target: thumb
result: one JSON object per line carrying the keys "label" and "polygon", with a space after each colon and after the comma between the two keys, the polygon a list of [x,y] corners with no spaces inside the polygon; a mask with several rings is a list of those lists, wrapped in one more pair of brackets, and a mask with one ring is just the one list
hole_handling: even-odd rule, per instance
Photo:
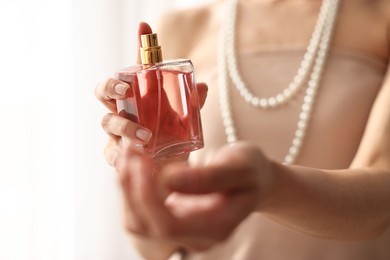
{"label": "thumb", "polygon": [[238,166],[226,165],[208,165],[210,166],[191,168],[187,167],[183,169],[183,168],[173,167],[162,172],[164,183],[170,190],[182,193],[197,194],[205,194],[217,192],[223,192],[236,191],[244,189],[253,188],[257,183],[257,175],[255,171],[249,167],[237,165]]}

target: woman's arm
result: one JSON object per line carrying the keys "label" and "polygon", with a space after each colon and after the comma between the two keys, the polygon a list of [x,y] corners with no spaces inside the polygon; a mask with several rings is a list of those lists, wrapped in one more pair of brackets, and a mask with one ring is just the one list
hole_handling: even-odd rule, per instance
{"label": "woman's arm", "polygon": [[[168,181],[173,190],[185,193],[198,193],[202,194],[222,191],[226,194],[235,194],[236,190],[242,193],[248,192],[252,189],[259,189],[257,200],[257,211],[285,225],[305,233],[322,237],[342,239],[365,239],[374,237],[382,233],[390,225],[390,79],[388,75],[374,104],[360,148],[349,169],[339,170],[325,170],[295,166],[286,166],[272,162],[270,169],[264,167],[267,163],[265,157],[254,156],[251,160],[249,154],[253,154],[253,146],[247,154],[242,148],[237,151],[227,148],[224,155],[217,165],[214,161],[207,167],[193,169],[185,174],[179,172],[168,175]],[[253,185],[239,186],[242,182],[247,179]],[[226,168],[235,169],[235,171],[226,172]],[[238,157],[245,158],[238,161],[233,160]],[[252,165],[249,171],[245,165]],[[230,185],[220,186],[229,181]]]}
{"label": "woman's arm", "polygon": [[384,231],[390,224],[390,79],[389,73],[375,102],[358,152],[349,169],[333,171],[311,169],[302,167],[287,167],[276,164],[274,174],[274,184],[260,209],[263,213],[280,222],[304,232],[320,236],[348,239],[370,238],[377,235]]}
{"label": "woman's arm", "polygon": [[262,200],[259,211],[265,215],[285,225],[305,233],[321,237],[340,239],[368,239],[380,235],[390,225],[390,174],[388,170],[369,168],[365,168],[331,171],[293,166],[288,167],[277,164],[274,168],[274,182],[267,195]]}

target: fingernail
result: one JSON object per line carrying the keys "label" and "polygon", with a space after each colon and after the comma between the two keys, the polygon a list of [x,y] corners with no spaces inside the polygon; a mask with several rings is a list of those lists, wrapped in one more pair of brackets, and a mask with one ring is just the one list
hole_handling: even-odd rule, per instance
{"label": "fingernail", "polygon": [[146,141],[145,142],[149,141],[149,138],[150,140],[152,134],[151,133],[151,132],[145,129],[140,128],[136,130],[135,135],[136,137],[142,141]]}
{"label": "fingernail", "polygon": [[114,89],[117,94],[121,95],[125,95],[126,92],[129,86],[125,84],[120,83],[116,85],[115,85]]}

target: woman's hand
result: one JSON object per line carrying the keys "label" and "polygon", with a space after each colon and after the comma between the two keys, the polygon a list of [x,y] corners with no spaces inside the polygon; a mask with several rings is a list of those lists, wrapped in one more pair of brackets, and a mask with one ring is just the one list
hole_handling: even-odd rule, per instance
{"label": "woman's hand", "polygon": [[133,151],[129,151],[120,161],[119,171],[123,194],[126,201],[126,226],[129,231],[150,238],[176,243],[191,250],[204,250],[227,238],[234,229],[251,213],[258,210],[271,182],[272,163],[254,146],[244,143],[238,143],[221,149],[208,166],[191,168],[185,164],[168,165],[158,173],[153,173],[153,161]]}
{"label": "woman's hand", "polygon": [[[117,160],[121,150],[122,140],[125,140],[125,143],[130,144],[143,145],[147,145],[152,136],[152,132],[138,124],[123,117],[118,115],[117,109],[116,100],[123,100],[130,96],[131,88],[127,83],[113,78],[109,78],[98,85],[95,90],[95,95],[111,112],[104,116],[102,122],[102,126],[109,136],[109,140],[105,150],[105,157],[109,164],[114,166]],[[199,83],[197,86],[200,107],[202,107],[206,98],[208,89],[206,83]],[[145,23],[141,23],[139,28],[138,37],[143,34],[153,33],[149,25]],[[139,64],[139,56],[137,59]]]}
{"label": "woman's hand", "polygon": [[[109,140],[104,152],[106,160],[109,164],[118,168],[118,159],[125,149],[129,147],[137,147],[137,145],[147,145],[152,136],[150,129],[147,129],[136,123],[118,115],[116,100],[125,100],[131,93],[131,88],[127,83],[113,78],[109,78],[98,85],[95,90],[96,97],[109,109],[110,113],[104,116],[102,122],[102,126],[109,136]],[[145,236],[136,236],[132,232],[132,237],[136,246],[142,255],[149,259],[167,259],[178,247],[178,245],[169,241],[160,240]],[[129,223],[137,219],[135,216],[137,212],[132,212],[129,200],[125,199],[124,207],[125,209],[124,219]],[[202,107],[206,98],[208,89],[206,83],[199,83],[197,86],[200,107]],[[147,23],[141,23],[139,27],[138,36],[138,41],[141,34],[147,34],[153,32]],[[143,156],[139,154],[133,157],[130,155],[128,164],[135,164]],[[183,158],[174,158],[178,160],[186,160],[188,156],[183,156]],[[138,51],[137,63],[140,62]],[[155,249],[153,251],[149,250],[151,246]],[[126,194],[125,189],[122,193]],[[123,189],[127,187],[122,185]],[[126,147],[122,146],[126,143]]]}

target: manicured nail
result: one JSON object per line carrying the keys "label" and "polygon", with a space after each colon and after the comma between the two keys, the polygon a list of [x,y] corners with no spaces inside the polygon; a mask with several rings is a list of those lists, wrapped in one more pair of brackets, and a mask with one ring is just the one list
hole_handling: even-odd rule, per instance
{"label": "manicured nail", "polygon": [[120,83],[116,85],[115,85],[114,89],[117,94],[121,95],[125,95],[126,92],[129,86],[125,84]]}
{"label": "manicured nail", "polygon": [[136,130],[135,135],[136,137],[142,141],[146,142],[150,139],[152,134],[151,133],[151,132],[145,129],[140,128]]}

